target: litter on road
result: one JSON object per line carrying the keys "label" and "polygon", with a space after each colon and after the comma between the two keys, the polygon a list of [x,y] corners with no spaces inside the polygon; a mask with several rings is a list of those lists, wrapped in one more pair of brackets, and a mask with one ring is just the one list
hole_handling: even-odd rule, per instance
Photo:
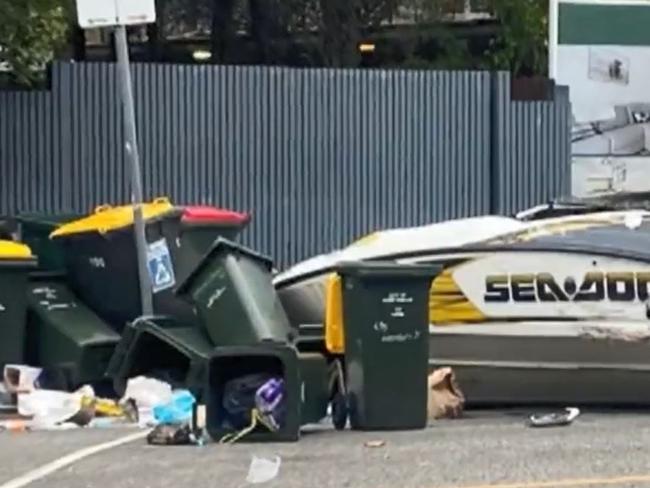
{"label": "litter on road", "polygon": [[580,409],[573,407],[565,408],[565,412],[559,412],[543,414],[534,414],[529,417],[528,422],[529,426],[534,427],[553,427],[570,425],[580,414]]}
{"label": "litter on road", "polygon": [[[174,204],[167,198],[156,198],[143,206],[154,315],[141,316],[139,279],[135,249],[133,205],[103,206],[86,215],[17,216],[22,243],[15,237],[0,246],[0,275],[15,284],[0,287],[0,303],[15,303],[4,330],[18,331],[16,349],[0,349],[4,386],[0,394],[5,415],[0,427],[15,431],[127,427],[154,429],[147,438],[151,445],[298,441],[306,425],[330,423],[338,430],[419,430],[440,419],[459,419],[478,401],[530,404],[530,398],[551,398],[571,405],[583,386],[598,399],[597,384],[582,383],[570,391],[564,382],[549,382],[548,351],[558,351],[554,361],[569,354],[573,344],[604,361],[620,348],[639,360],[646,360],[640,321],[648,319],[629,300],[647,298],[649,279],[639,271],[620,274],[610,260],[584,246],[598,244],[597,236],[622,239],[621,258],[629,266],[640,266],[635,249],[650,242],[648,211],[610,207],[572,206],[568,215],[562,206],[538,208],[513,217],[483,216],[411,228],[380,231],[349,246],[278,273],[272,258],[236,242],[251,220],[251,214],[213,207]],[[519,281],[494,274],[500,270],[534,269],[547,239],[555,246],[548,263],[555,269],[583,271],[585,258],[600,271],[560,280],[552,273],[523,274]],[[627,322],[635,321],[639,333],[612,334],[612,321],[606,323],[609,299],[617,299]],[[529,416],[531,427],[571,424],[580,412],[571,408],[565,413]],[[540,342],[554,340],[558,347],[531,346],[530,326],[536,329]],[[548,367],[511,367],[533,359]],[[452,262],[437,253],[448,246]],[[548,320],[560,317],[565,321],[556,327]],[[606,330],[601,336],[585,334],[589,330]],[[629,373],[625,378],[641,381],[641,375]],[[581,367],[563,370],[581,374]],[[607,381],[606,371],[595,380]],[[401,259],[414,251],[414,259]],[[579,326],[579,333],[565,332]]]}

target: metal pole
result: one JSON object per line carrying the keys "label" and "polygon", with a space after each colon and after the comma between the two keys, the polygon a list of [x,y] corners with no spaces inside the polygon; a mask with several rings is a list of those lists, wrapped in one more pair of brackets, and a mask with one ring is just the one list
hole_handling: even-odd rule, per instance
{"label": "metal pole", "polygon": [[548,77],[555,81],[557,77],[557,61],[558,39],[558,24],[559,6],[558,4],[559,0],[549,0],[548,31]]}
{"label": "metal pole", "polygon": [[142,315],[149,316],[153,315],[153,303],[151,291],[151,283],[147,267],[146,240],[142,209],[143,196],[140,169],[139,155],[137,141],[135,119],[127,39],[125,25],[115,27],[115,41],[122,100],[124,111],[124,122],[126,141],[125,147],[131,163],[131,185],[138,267]]}

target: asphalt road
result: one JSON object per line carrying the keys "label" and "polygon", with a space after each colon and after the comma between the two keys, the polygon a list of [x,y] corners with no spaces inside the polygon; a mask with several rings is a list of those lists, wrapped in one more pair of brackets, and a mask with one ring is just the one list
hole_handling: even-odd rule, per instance
{"label": "asphalt road", "polygon": [[[246,477],[252,456],[281,457],[282,463],[278,477],[264,486],[285,488],[302,487],[414,488],[500,486],[533,488],[541,487],[614,486],[619,487],[650,486],[650,413],[583,413],[573,425],[561,428],[531,429],[523,423],[527,412],[469,412],[464,419],[440,421],[423,431],[383,433],[336,432],[322,426],[305,434],[298,444],[243,444],[231,446],[209,445],[202,447],[152,447],[142,440],[91,456],[31,484],[35,488],[121,488],[238,487],[247,486]],[[0,465],[0,484],[29,470],[80,448],[120,437],[132,431],[119,429],[11,434],[0,435],[2,458]],[[385,446],[373,448],[363,445],[370,440],[384,440]]]}

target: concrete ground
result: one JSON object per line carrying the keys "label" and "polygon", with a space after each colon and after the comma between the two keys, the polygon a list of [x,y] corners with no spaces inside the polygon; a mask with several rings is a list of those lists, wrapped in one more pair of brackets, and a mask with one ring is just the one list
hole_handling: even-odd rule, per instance
{"label": "concrete ground", "polygon": [[[650,486],[650,414],[629,412],[583,413],[572,426],[532,430],[524,424],[528,411],[467,412],[464,419],[439,421],[423,431],[381,433],[337,432],[325,427],[310,429],[297,444],[241,444],[232,446],[208,445],[201,447],[154,447],[141,440],[91,456],[29,485],[35,488],[129,488],[176,488],[190,486],[197,488],[221,488],[247,486],[246,477],[252,456],[281,457],[282,462],[278,478],[265,484],[269,487],[398,488],[470,487],[496,486],[514,488],[601,486]],[[0,488],[9,480],[43,464],[81,448],[124,436],[134,430],[121,428],[117,429],[9,434],[0,434]],[[386,444],[381,447],[366,447],[365,442],[382,439]]]}

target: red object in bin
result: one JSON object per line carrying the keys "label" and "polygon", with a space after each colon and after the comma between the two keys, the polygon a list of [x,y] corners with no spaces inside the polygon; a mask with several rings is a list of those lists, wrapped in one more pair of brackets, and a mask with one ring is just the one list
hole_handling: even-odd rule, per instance
{"label": "red object in bin", "polygon": [[188,206],[184,208],[181,220],[187,223],[209,223],[231,225],[245,225],[250,219],[250,214],[238,212],[231,210],[208,206]]}

